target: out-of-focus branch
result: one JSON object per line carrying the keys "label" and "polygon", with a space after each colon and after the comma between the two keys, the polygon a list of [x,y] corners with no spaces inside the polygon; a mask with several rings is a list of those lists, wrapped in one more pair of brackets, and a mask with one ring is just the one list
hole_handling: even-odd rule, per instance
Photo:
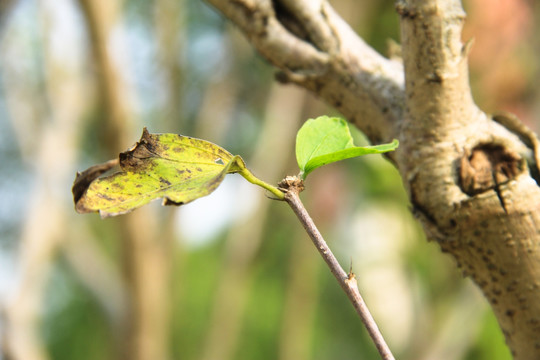
{"label": "out-of-focus branch", "polygon": [[78,223],[77,229],[72,229],[72,235],[69,240],[64,243],[62,249],[62,253],[82,283],[90,292],[105,311],[114,330],[113,334],[119,334],[122,328],[125,317],[126,305],[126,292],[119,272],[110,259],[93,239],[84,235],[91,231]]}
{"label": "out-of-focus branch", "polygon": [[118,23],[121,1],[87,0],[79,0],[85,18],[89,36],[90,44],[94,58],[97,77],[98,94],[105,110],[106,118],[103,123],[102,136],[106,145],[110,147],[114,154],[123,151],[130,140],[125,128],[128,118],[126,99],[126,89],[122,87],[122,82],[110,51],[110,36],[113,26]]}
{"label": "out-of-focus branch", "polygon": [[157,44],[158,58],[163,72],[161,77],[165,84],[165,89],[166,99],[163,111],[163,115],[164,123],[173,129],[181,127],[181,122],[185,115],[183,111],[182,95],[184,72],[181,55],[185,53],[185,49],[187,32],[186,26],[188,15],[186,10],[187,0],[160,0],[154,2],[154,30]]}
{"label": "out-of-focus branch", "polygon": [[15,0],[0,0],[0,30],[2,29],[10,13],[11,9],[15,6],[17,1]]}
{"label": "out-of-focus branch", "polygon": [[[264,237],[264,223],[268,208],[271,202],[261,197],[257,209],[247,219],[243,219],[232,228],[227,238],[220,279],[215,298],[210,326],[202,355],[202,360],[212,360],[218,358],[222,360],[232,359],[236,353],[241,332],[242,321],[252,281],[252,268],[255,259]],[[253,165],[258,176],[268,179],[279,178],[287,162],[288,156],[288,150],[293,146],[296,124],[304,103],[304,94],[297,89],[289,88],[274,84],[270,93],[261,141],[249,163]]]}
{"label": "out-of-focus branch", "polygon": [[[47,105],[47,112],[36,112],[36,98],[30,100],[23,95],[37,90],[27,85],[21,85],[22,93],[13,92],[10,86],[5,87],[5,95],[8,99],[13,96],[17,101],[9,102],[14,129],[28,121],[34,126],[38,125],[41,130],[36,140],[35,152],[29,158],[35,170],[34,181],[35,187],[29,189],[28,211],[24,216],[24,222],[19,248],[20,252],[19,277],[16,288],[7,305],[6,312],[6,343],[10,359],[21,360],[43,360],[50,359],[41,332],[41,323],[43,312],[43,302],[52,264],[58,251],[67,237],[63,231],[68,225],[66,214],[64,191],[60,190],[72,181],[74,160],[76,155],[78,132],[81,127],[79,121],[84,110],[84,102],[81,95],[83,87],[77,69],[68,66],[59,58],[54,56],[50,39],[51,29],[46,20],[40,29],[43,52],[43,68],[44,78],[39,91],[43,93],[44,101]],[[51,21],[51,7],[39,6],[39,16]],[[18,102],[24,107],[23,111],[16,106]],[[28,137],[28,132],[25,128],[21,133]],[[28,115],[33,113],[37,116],[34,120]],[[3,71],[16,72],[8,68]]]}
{"label": "out-of-focus branch", "polygon": [[335,12],[327,1],[295,0],[280,1],[218,0],[206,0],[235,23],[261,54],[280,70],[278,80],[297,84],[310,90],[338,109],[345,116],[354,123],[375,143],[390,140],[395,137],[398,123],[403,114],[404,95],[403,69],[400,63],[381,56],[356,35],[352,30]]}
{"label": "out-of-focus branch", "polygon": [[[157,221],[151,208],[145,208],[119,219],[120,241],[122,240],[123,272],[128,292],[128,310],[124,325],[123,343],[120,344],[121,358],[137,360],[169,359],[169,306],[168,285],[169,266],[171,253],[167,239],[160,238],[157,234]],[[127,94],[127,89],[122,84],[118,66],[115,62],[110,50],[110,39],[112,30],[120,18],[121,1],[97,0],[79,0],[88,27],[91,48],[95,61],[99,94],[104,105],[106,120],[103,125],[103,145],[110,154],[116,154],[131,144],[127,138],[130,133]]]}

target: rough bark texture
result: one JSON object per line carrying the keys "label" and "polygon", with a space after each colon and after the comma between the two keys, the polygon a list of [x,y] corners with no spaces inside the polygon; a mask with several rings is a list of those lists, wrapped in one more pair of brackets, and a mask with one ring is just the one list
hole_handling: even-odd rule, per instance
{"label": "rough bark texture", "polygon": [[375,143],[398,137],[401,142],[399,150],[390,157],[401,173],[415,214],[422,224],[429,239],[437,241],[443,251],[451,254],[464,273],[472,278],[489,300],[515,359],[539,359],[540,355],[540,190],[535,179],[538,138],[511,116],[490,117],[477,108],[472,98],[468,79],[467,56],[471,43],[462,44],[460,37],[465,15],[459,0],[418,0],[400,1],[395,5],[401,21],[403,63],[385,58],[366,45],[334,11],[325,0],[207,0],[239,27],[256,49],[279,70],[278,80],[297,84],[310,90],[335,107]]}

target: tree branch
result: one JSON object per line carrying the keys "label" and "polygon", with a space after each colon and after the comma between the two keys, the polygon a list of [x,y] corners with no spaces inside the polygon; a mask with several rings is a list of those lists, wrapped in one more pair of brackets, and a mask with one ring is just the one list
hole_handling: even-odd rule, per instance
{"label": "tree branch", "polygon": [[338,110],[373,142],[377,143],[395,138],[400,139],[400,148],[389,155],[399,169],[415,215],[420,221],[429,239],[436,240],[443,251],[451,254],[465,275],[470,276],[481,289],[492,306],[510,348],[516,359],[540,358],[540,231],[540,188],[530,173],[538,168],[537,138],[513,122],[495,121],[476,106],[471,95],[468,77],[467,56],[471,43],[462,44],[460,36],[465,14],[459,0],[401,0],[395,5],[401,19],[403,64],[383,57],[366,45],[334,11],[326,1],[296,0],[207,0],[235,23],[263,56],[281,71],[278,80],[292,82],[312,91]]}
{"label": "tree branch", "polygon": [[285,200],[289,205],[297,216],[317,249],[327,264],[330,270],[350,300],[365,326],[371,338],[380,354],[382,359],[387,360],[393,360],[394,358],[380,331],[367,306],[359,292],[355,276],[352,272],[348,274],[342,268],[306,210],[299,197],[299,192],[303,191],[303,181],[296,177],[287,177],[278,184],[285,193]]}
{"label": "tree branch", "polygon": [[397,162],[405,179],[416,215],[420,218],[429,237],[437,240],[443,250],[451,253],[466,275],[470,275],[480,287],[491,304],[511,350],[516,359],[540,358],[540,248],[539,225],[540,189],[529,173],[525,158],[532,158],[531,168],[536,169],[531,152],[535,152],[534,143],[528,144],[520,139],[520,134],[513,134],[510,127],[506,128],[478,109],[472,98],[468,80],[467,57],[471,42],[462,44],[460,37],[465,14],[458,0],[439,0],[423,1],[412,0],[401,2],[396,6],[401,17],[402,49],[406,76],[407,118],[402,129],[400,148]]}
{"label": "tree branch", "polygon": [[278,80],[285,82],[292,82],[310,90],[335,107],[346,117],[355,124],[375,143],[386,142],[396,137],[396,130],[403,114],[404,95],[403,68],[399,62],[385,58],[376,52],[354,33],[350,27],[340,18],[326,1],[307,1],[289,0],[285,1],[215,0],[206,0],[220,11],[236,25],[264,57],[279,69]]}

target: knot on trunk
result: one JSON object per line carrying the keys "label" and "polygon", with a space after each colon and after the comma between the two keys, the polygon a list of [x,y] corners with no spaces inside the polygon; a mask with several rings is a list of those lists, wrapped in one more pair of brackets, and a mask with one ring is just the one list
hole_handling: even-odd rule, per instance
{"label": "knot on trunk", "polygon": [[518,175],[523,172],[524,166],[524,160],[518,154],[507,149],[501,145],[495,144],[479,144],[469,152],[466,152],[460,160],[459,178],[462,191],[471,196],[490,190],[513,179]]}

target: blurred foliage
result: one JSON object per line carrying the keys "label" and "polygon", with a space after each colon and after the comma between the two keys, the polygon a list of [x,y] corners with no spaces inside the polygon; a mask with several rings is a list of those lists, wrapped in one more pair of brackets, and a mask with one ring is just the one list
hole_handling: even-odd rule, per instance
{"label": "blurred foliage", "polygon": [[48,288],[44,301],[47,311],[43,320],[43,339],[48,343],[52,359],[78,359],[85,360],[100,359],[104,360],[113,359],[114,335],[105,315],[99,305],[88,290],[78,280],[66,265],[65,261],[59,260],[52,271]]}
{"label": "blurred foliage", "polygon": [[[121,359],[122,334],[73,260],[70,240],[85,239],[95,245],[103,261],[115,264],[109,275],[130,283],[134,269],[125,264],[134,245],[123,242],[130,236],[122,219],[99,220],[98,216],[81,216],[74,213],[69,191],[76,171],[114,157],[100,132],[110,118],[96,83],[100,73],[94,60],[86,17],[77,1],[61,0],[16,0],[2,23],[0,73],[0,219],[0,236],[4,247],[1,258],[20,258],[17,270],[3,260],[0,284],[4,304],[17,289],[13,279],[20,281],[28,274],[25,261],[45,258],[46,281],[32,296],[40,296],[39,331],[51,360]],[[169,244],[161,263],[170,263],[168,279],[153,279],[167,284],[162,295],[169,300],[167,347],[171,359],[204,359],[210,349],[230,348],[230,353],[219,359],[376,359],[378,355],[356,315],[286,205],[263,198],[247,206],[254,193],[239,191],[234,202],[209,204],[231,214],[249,208],[249,214],[230,219],[226,228],[214,228],[212,239],[189,240],[179,221],[191,211],[191,205],[178,209],[149,206],[157,225],[151,240],[160,246]],[[345,268],[352,264],[362,291],[398,359],[449,359],[502,360],[511,359],[499,329],[484,299],[468,280],[463,280],[449,257],[440,253],[436,244],[427,243],[411,214],[397,171],[381,156],[372,156],[334,164],[311,174],[303,198]],[[288,137],[295,133],[265,134],[266,123],[279,120],[281,108],[296,109],[289,120],[297,130],[305,119],[335,112],[309,95],[296,95],[280,103],[272,103],[272,97],[288,89],[274,84],[272,68],[255,53],[234,27],[201,1],[129,0],[115,3],[119,9],[108,43],[114,59],[128,109],[127,120],[121,126],[130,141],[120,145],[127,149],[136,141],[143,125],[153,132],[175,132],[210,140],[245,158],[250,166],[261,172],[273,166],[270,159],[259,165],[248,160],[267,136]],[[465,38],[476,37],[476,44],[471,57],[471,76],[479,103],[488,108],[515,111],[534,128],[539,109],[538,104],[538,29],[527,1],[504,0],[506,10],[474,0],[464,2],[470,12]],[[399,40],[399,20],[392,1],[335,0],[332,4],[367,42],[385,54],[387,38]],[[229,306],[218,289],[221,284],[234,284],[231,302],[239,307],[236,326],[220,323],[219,306]],[[260,151],[269,157],[283,149],[289,156],[280,167],[283,177],[295,171],[294,149],[269,148]],[[28,247],[51,242],[47,256],[31,258]],[[260,226],[261,239],[253,235],[237,238],[243,227]],[[230,329],[216,338],[211,337],[213,329]],[[98,266],[85,251],[87,262],[81,267]],[[362,135],[354,131],[355,143],[365,145]],[[501,51],[499,30],[504,32],[505,46]],[[265,216],[260,223],[252,215],[260,211]],[[211,222],[189,225],[212,228]],[[232,342],[219,345],[220,336]],[[233,308],[221,311],[233,317]],[[496,25],[504,21],[510,29]]]}

